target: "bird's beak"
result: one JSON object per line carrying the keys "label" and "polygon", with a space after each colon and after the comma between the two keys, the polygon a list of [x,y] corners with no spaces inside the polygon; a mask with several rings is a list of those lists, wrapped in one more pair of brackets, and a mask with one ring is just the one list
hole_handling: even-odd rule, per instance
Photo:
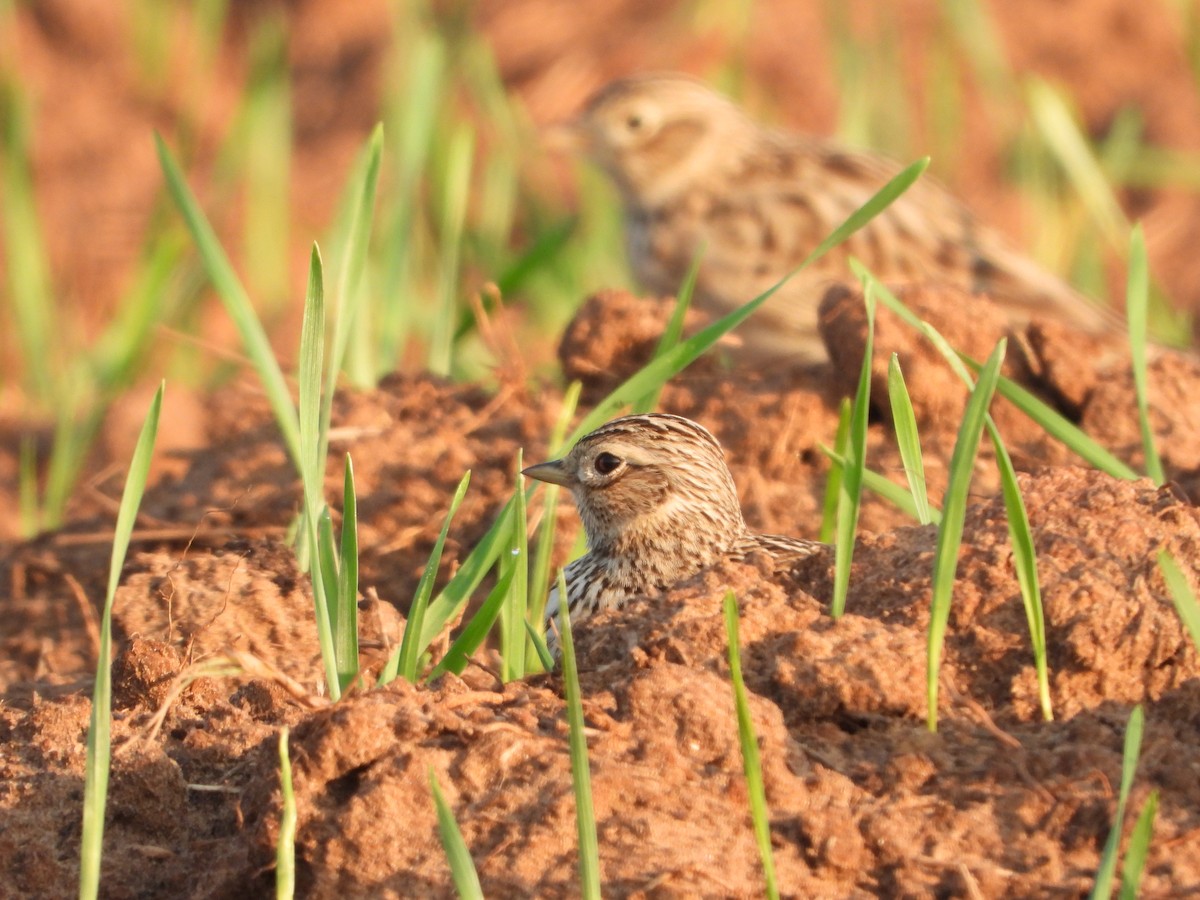
{"label": "bird's beak", "polygon": [[585,155],[588,149],[587,130],[581,120],[575,119],[546,126],[540,132],[541,144],[548,152],[558,154]]}
{"label": "bird's beak", "polygon": [[572,486],[573,480],[563,464],[563,460],[554,460],[527,467],[521,472],[525,476],[548,483],[568,487]]}

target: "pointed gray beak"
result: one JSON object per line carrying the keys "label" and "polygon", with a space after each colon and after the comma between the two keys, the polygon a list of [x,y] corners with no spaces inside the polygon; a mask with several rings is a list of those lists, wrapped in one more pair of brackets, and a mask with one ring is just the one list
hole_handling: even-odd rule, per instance
{"label": "pointed gray beak", "polygon": [[522,474],[527,477],[548,483],[568,487],[572,486],[574,482],[570,474],[564,466],[562,459],[537,464],[523,469]]}

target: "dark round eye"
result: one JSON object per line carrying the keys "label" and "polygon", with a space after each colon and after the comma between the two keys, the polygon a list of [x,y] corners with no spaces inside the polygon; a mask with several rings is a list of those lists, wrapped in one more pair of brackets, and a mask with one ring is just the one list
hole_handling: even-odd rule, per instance
{"label": "dark round eye", "polygon": [[639,131],[644,123],[640,115],[632,113],[627,116],[625,124],[630,131]]}
{"label": "dark round eye", "polygon": [[597,472],[602,475],[610,474],[620,467],[622,460],[613,454],[606,452],[598,454],[594,462],[594,467]]}

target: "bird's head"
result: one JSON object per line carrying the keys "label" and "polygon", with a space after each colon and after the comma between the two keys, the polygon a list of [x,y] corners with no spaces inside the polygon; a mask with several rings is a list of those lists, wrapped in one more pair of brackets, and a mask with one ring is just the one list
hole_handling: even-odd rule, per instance
{"label": "bird's head", "polygon": [[623,552],[664,543],[704,557],[724,551],[745,528],[736,491],[719,443],[705,428],[683,417],[652,414],[621,417],[584,436],[565,457],[524,469],[526,476],[566,487],[572,492],[593,552]]}
{"label": "bird's head", "polygon": [[555,143],[576,149],[605,170],[619,187],[628,208],[647,210],[666,204],[718,174],[724,165],[737,158],[740,145],[752,140],[758,129],[732,102],[690,77],[670,74],[651,74],[622,78],[604,87],[590,99],[579,118],[557,129]]}

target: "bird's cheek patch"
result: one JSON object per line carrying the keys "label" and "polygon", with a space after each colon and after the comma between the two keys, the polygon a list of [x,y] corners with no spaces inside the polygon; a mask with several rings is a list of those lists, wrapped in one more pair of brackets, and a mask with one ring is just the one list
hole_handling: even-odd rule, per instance
{"label": "bird's cheek patch", "polygon": [[650,168],[663,168],[672,167],[676,160],[686,155],[703,135],[705,130],[703,124],[695,120],[680,120],[665,124],[661,129],[642,145],[638,152],[640,157],[650,163]]}

